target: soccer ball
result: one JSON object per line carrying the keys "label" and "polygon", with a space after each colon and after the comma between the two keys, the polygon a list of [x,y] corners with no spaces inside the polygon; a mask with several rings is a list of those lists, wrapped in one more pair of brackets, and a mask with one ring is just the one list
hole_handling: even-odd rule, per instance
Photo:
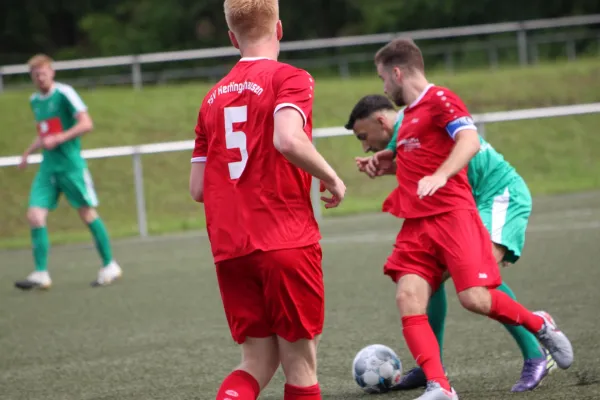
{"label": "soccer ball", "polygon": [[373,344],[366,347],[359,351],[354,360],[352,370],[354,379],[361,388],[366,392],[371,394],[376,393],[384,393],[390,390],[393,386],[399,382],[402,374],[402,365],[400,360],[393,350],[386,346],[378,344]]}

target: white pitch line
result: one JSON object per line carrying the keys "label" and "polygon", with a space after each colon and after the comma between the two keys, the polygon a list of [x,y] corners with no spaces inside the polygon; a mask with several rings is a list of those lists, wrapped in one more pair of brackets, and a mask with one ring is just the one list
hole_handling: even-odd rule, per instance
{"label": "white pitch line", "polygon": [[[367,243],[372,243],[386,241],[394,241],[399,231],[386,230],[378,231],[367,231],[346,235],[325,236],[320,243],[327,244]],[[527,231],[528,234],[543,233],[549,232],[591,230],[600,229],[600,221],[589,221],[591,222],[586,222],[567,224],[540,224],[532,225]]]}
{"label": "white pitch line", "polygon": [[[372,230],[357,231],[351,234],[336,234],[330,235],[324,234],[321,243],[328,244],[353,243],[373,243],[383,241],[388,241],[393,242],[399,231],[386,227],[381,230]],[[194,239],[195,238],[203,240],[207,238],[207,232],[203,230],[142,238],[137,237],[115,240],[113,245],[118,248],[131,245],[138,245]],[[542,224],[538,223],[532,224],[526,232],[530,234],[564,231],[563,232],[571,231],[590,230],[600,229],[600,220],[591,220],[593,221],[581,222]],[[86,249],[94,247],[90,244],[73,244],[67,245],[54,246],[65,249]],[[18,249],[14,250],[6,250],[0,251],[0,253],[22,252],[23,251],[29,252],[31,249]],[[353,217],[351,217],[345,222],[351,222]],[[552,214],[556,215],[560,215],[560,211]],[[360,220],[366,217],[359,217]],[[582,210],[587,216],[586,211]],[[376,218],[382,216],[373,216]],[[565,216],[570,214],[564,213]]]}

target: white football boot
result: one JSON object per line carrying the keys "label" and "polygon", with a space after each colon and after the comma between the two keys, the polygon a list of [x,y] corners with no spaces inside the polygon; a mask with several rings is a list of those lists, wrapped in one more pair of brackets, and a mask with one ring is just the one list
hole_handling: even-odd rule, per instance
{"label": "white football boot", "polygon": [[458,396],[453,388],[449,391],[442,388],[438,382],[432,381],[428,381],[425,393],[416,399],[414,400],[459,400]]}
{"label": "white football boot", "polygon": [[559,368],[566,369],[570,367],[574,359],[574,355],[572,345],[566,335],[560,331],[552,317],[547,312],[541,311],[533,313],[543,318],[544,324],[541,330],[535,334],[538,340],[549,352]]}
{"label": "white football boot", "polygon": [[111,263],[105,267],[101,268],[98,274],[98,278],[90,284],[93,287],[106,286],[111,284],[122,276],[122,270],[118,264],[114,261],[111,261]]}
{"label": "white football boot", "polygon": [[52,282],[48,271],[34,271],[24,280],[19,281],[15,282],[15,287],[22,290],[41,289],[47,289],[51,288]]}

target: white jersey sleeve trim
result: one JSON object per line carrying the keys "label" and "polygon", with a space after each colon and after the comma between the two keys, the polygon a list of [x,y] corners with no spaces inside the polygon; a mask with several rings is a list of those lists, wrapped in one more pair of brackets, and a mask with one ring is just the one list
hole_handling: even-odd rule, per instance
{"label": "white jersey sleeve trim", "polygon": [[275,115],[278,111],[284,108],[290,107],[296,109],[301,115],[303,119],[303,127],[306,126],[307,120],[306,116],[302,109],[296,105],[292,103],[283,103],[276,106],[273,114]]}
{"label": "white jersey sleeve trim", "polygon": [[200,163],[208,161],[206,156],[203,157],[194,157],[191,159],[191,163]]}
{"label": "white jersey sleeve trim", "polygon": [[67,99],[72,105],[75,110],[75,115],[81,112],[87,111],[87,107],[82,100],[75,90],[71,86],[64,84],[56,83],[56,87]]}

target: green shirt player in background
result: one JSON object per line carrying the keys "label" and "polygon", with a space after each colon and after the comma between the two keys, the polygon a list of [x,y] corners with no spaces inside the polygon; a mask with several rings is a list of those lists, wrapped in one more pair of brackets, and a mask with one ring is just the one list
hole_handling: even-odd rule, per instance
{"label": "green shirt player in background", "polygon": [[[480,136],[481,150],[470,162],[468,168],[468,177],[481,218],[491,236],[494,256],[499,263],[506,265],[515,263],[521,255],[525,240],[525,233],[532,206],[532,199],[526,183],[509,163]],[[402,123],[403,111],[396,112],[393,105],[387,97],[379,95],[367,95],[355,105],[345,129],[353,130],[366,152],[376,152],[373,157],[356,157],[358,169],[372,177],[395,173],[396,137]],[[518,344],[524,359],[524,363],[520,378],[511,391],[518,392],[531,390],[538,386],[549,371],[556,367],[555,362],[532,334],[523,327],[504,325]],[[428,318],[442,351],[447,307],[445,288],[443,284],[432,296],[428,308]],[[400,390],[426,386],[425,375],[419,367],[407,372],[396,388]],[[504,282],[498,289],[515,298],[511,289]]]}
{"label": "green shirt player in background", "polygon": [[45,55],[35,55],[28,62],[32,79],[39,91],[30,96],[30,105],[34,115],[38,133],[34,141],[24,152],[20,168],[26,168],[29,154],[39,149],[43,149],[43,160],[31,186],[27,218],[30,225],[35,270],[25,280],[14,282],[17,288],[27,290],[35,288],[48,289],[51,285],[51,279],[47,269],[49,241],[46,223],[48,211],[56,209],[60,195],[64,194],[71,206],[77,209],[81,219],[89,227],[102,261],[102,267],[92,285],[99,286],[110,284],[122,275],[121,269],[112,257],[112,252],[108,234],[102,221],[95,210],[98,201],[86,162],[81,155],[81,135],[92,130],[93,124],[84,103],[72,87],[54,81],[54,72],[51,59]]}

